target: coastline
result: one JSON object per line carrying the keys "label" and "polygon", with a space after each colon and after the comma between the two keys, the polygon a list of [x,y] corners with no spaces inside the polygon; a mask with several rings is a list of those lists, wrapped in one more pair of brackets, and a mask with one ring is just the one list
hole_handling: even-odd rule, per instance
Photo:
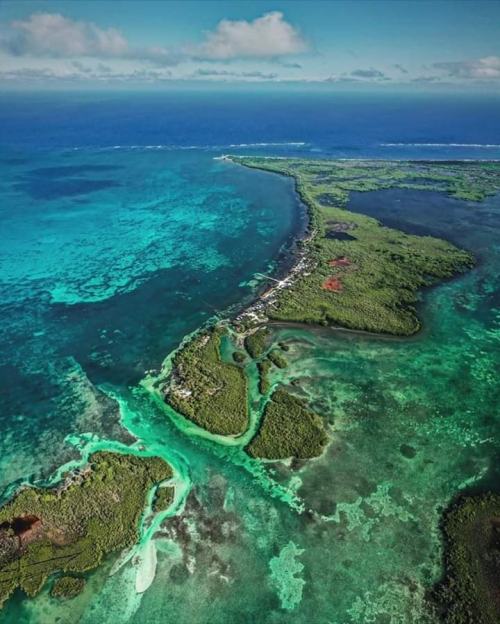
{"label": "coastline", "polygon": [[[256,355],[247,349],[247,341],[274,326],[297,326],[302,328],[349,332],[367,337],[400,340],[415,336],[422,326],[414,308],[422,288],[462,273],[474,264],[470,254],[441,239],[411,235],[386,227],[378,219],[349,211],[347,203],[348,195],[335,180],[329,187],[315,179],[323,180],[327,174],[354,175],[354,190],[374,190],[387,187],[388,180],[402,186],[407,176],[419,176],[413,169],[401,175],[401,163],[367,164],[351,163],[347,169],[337,160],[317,161],[289,158],[263,159],[258,157],[224,156],[226,162],[292,178],[299,205],[307,219],[290,244],[286,262],[266,278],[272,285],[256,293],[252,300],[211,318],[168,356],[158,377],[144,380],[143,386],[154,392],[155,400],[170,412],[170,418],[187,420],[189,432],[225,446],[233,446],[244,451],[260,448],[259,460],[311,459],[322,454],[327,445],[325,419],[308,411],[307,403],[281,382],[269,384],[268,375],[275,367],[287,367],[287,359],[278,354],[280,344],[264,338],[263,347]],[[224,394],[238,392],[229,378],[238,372],[248,381],[257,374],[258,386],[244,391],[238,400],[248,403],[248,423],[242,430],[239,425],[222,424],[216,411],[209,417],[206,410],[214,401],[226,413]],[[323,433],[318,434],[319,447],[309,448],[307,439],[295,434],[285,433],[287,426],[286,412],[295,402],[306,428],[319,426]],[[234,353],[239,349],[238,360],[225,363],[218,348],[210,357],[206,349],[218,327],[228,334]],[[341,207],[328,203],[322,208],[316,195],[325,188],[340,193]],[[380,286],[365,279],[378,263],[383,267]],[[348,278],[365,289],[348,296]],[[280,314],[280,309],[291,300],[297,302],[291,313]],[[343,305],[354,318],[336,316]],[[313,283],[318,300],[312,300],[307,293]],[[424,175],[442,180],[443,174],[433,171]],[[360,173],[368,176],[368,182],[358,182]],[[291,436],[292,446],[282,445]],[[256,441],[264,436],[267,441],[262,445]],[[340,287],[331,292],[330,283]],[[353,228],[355,236],[344,234]],[[384,294],[381,302],[379,292]]]}
{"label": "coastline", "polygon": [[[252,322],[264,323],[277,321],[296,322],[305,326],[326,326],[336,329],[364,332],[369,335],[400,335],[409,337],[421,331],[422,327],[415,310],[414,315],[417,322],[415,328],[410,331],[398,332],[384,329],[380,331],[370,328],[351,326],[341,323],[305,321],[291,318],[277,319],[266,316],[265,311],[274,304],[281,291],[292,287],[296,281],[308,276],[315,270],[317,263],[311,250],[317,239],[323,238],[319,235],[326,227],[318,206],[306,188],[299,175],[283,167],[263,166],[259,161],[269,162],[278,161],[305,163],[309,159],[300,159],[281,157],[255,157],[225,155],[220,159],[242,166],[293,178],[294,188],[301,205],[305,207],[307,219],[307,227],[302,236],[296,238],[296,247],[295,260],[286,274],[278,280],[269,277],[272,281],[277,283],[258,295],[255,301],[247,306],[236,318],[236,322]],[[420,290],[421,285],[430,288],[447,279],[452,279],[464,272],[464,267],[457,266],[446,274],[422,284],[416,289]],[[369,166],[390,165],[397,166],[405,162],[410,165],[416,161],[375,161],[368,159],[349,159],[350,164],[361,163]],[[350,216],[357,215],[373,222],[385,229],[384,223],[360,213],[354,213],[349,210],[347,198],[341,208]],[[462,262],[468,269],[477,263],[469,253],[469,258],[464,258]],[[319,162],[326,166],[329,164],[333,165],[342,159],[327,159]],[[434,240],[442,240],[454,249],[454,244],[441,237]],[[415,235],[415,239],[435,238],[431,235],[424,236]],[[435,161],[421,161],[432,166]],[[397,228],[393,231],[402,234]],[[418,301],[415,297],[410,303]]]}
{"label": "coastline", "polygon": [[[277,275],[283,270],[283,278],[266,277],[277,284],[254,295],[253,302],[236,304],[227,310],[212,318],[183,339],[178,348],[168,354],[162,367],[162,373],[157,377],[146,376],[141,384],[149,393],[153,392],[164,414],[173,420],[175,426],[188,435],[194,434],[216,443],[230,452],[227,457],[236,464],[240,463],[275,496],[288,503],[290,507],[300,510],[302,499],[297,496],[293,499],[291,493],[281,486],[273,486],[271,476],[265,482],[263,474],[266,465],[277,460],[258,457],[257,462],[248,456],[245,463],[244,453],[246,444],[257,430],[250,427],[242,434],[233,436],[214,435],[191,422],[184,415],[175,413],[165,404],[162,396],[154,386],[161,376],[163,380],[170,375],[174,356],[196,336],[202,334],[206,328],[220,322],[229,324],[245,321],[245,316],[259,312],[272,302],[280,293],[291,286],[313,268],[307,263],[309,250],[320,230],[310,229],[311,221],[309,217],[312,208],[297,191],[299,202],[306,209],[307,223],[303,236],[296,234],[289,243],[291,249],[286,252],[287,268],[285,261],[276,267]],[[337,331],[381,339],[400,341],[411,340],[415,334],[408,336],[401,336],[339,326],[325,326],[321,324],[298,323],[278,321],[264,317],[260,323],[270,327],[299,327],[312,331]],[[144,548],[144,580],[136,580],[141,591],[152,581],[151,576],[155,551],[150,540],[152,533],[148,528],[148,538],[141,539],[141,544]],[[184,483],[184,490],[176,498],[177,503],[170,508],[169,513],[162,516],[165,518],[176,513],[180,500],[185,501],[188,486]],[[134,427],[128,428],[124,421],[123,426],[141,442],[142,437],[134,432]],[[291,459],[278,459],[285,464]],[[261,464],[261,473],[256,472]],[[263,416],[261,409],[259,418]],[[297,179],[294,181],[297,189]],[[272,397],[268,395],[267,402]],[[144,528],[141,524],[141,534]],[[251,329],[256,329],[254,324]],[[160,526],[158,521],[155,526]]]}

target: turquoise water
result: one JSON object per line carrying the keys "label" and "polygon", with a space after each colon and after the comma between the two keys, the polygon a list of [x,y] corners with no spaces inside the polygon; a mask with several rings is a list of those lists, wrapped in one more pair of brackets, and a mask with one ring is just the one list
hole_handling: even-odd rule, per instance
{"label": "turquoise water", "polygon": [[119,426],[116,405],[95,388],[99,383],[136,384],[148,370],[158,368],[166,354],[186,335],[215,314],[250,297],[259,285],[253,274],[270,271],[290,243],[301,217],[290,181],[272,179],[264,174],[257,177],[203,153],[125,152],[92,150],[25,153],[7,168],[1,189],[0,216],[3,236],[0,271],[0,355],[1,486],[27,476],[44,476],[69,456],[63,441],[66,434],[89,432],[123,440],[128,438]]}
{"label": "turquoise water", "polygon": [[[260,464],[245,457],[238,445],[223,445],[197,434],[185,421],[170,414],[148,390],[166,355],[207,320],[241,304],[266,283],[254,275],[276,270],[303,221],[291,181],[212,159],[219,151],[160,149],[56,148],[4,150],[1,187],[0,328],[0,480],[8,495],[17,482],[56,479],[65,462],[81,463],[91,451],[102,448],[163,456],[175,467],[176,499],[168,514],[153,521],[146,511],[138,546],[121,558],[112,557],[90,576],[84,594],[68,602],[53,601],[46,590],[31,601],[17,593],[0,615],[0,621],[35,624],[178,622],[182,624],[426,624],[434,621],[426,606],[425,593],[440,574],[441,550],[438,525],[441,512],[458,491],[498,487],[500,291],[500,197],[478,204],[450,200],[439,194],[387,191],[353,196],[351,208],[374,215],[401,229],[441,235],[473,251],[480,261],[472,272],[426,292],[419,307],[426,329],[409,340],[373,337],[348,332],[276,327],[276,338],[289,342],[289,369],[275,372],[274,382],[293,381],[330,424],[332,441],[322,458],[295,466]],[[223,144],[241,142],[232,125]],[[102,140],[119,144],[116,133]]]}
{"label": "turquoise water", "polygon": [[[484,488],[497,483],[499,389],[497,384],[499,327],[498,284],[499,249],[496,236],[500,205],[496,197],[479,206],[427,193],[424,212],[421,195],[407,193],[404,198],[387,191],[372,195],[371,210],[382,217],[398,219],[401,228],[444,226],[479,257],[479,266],[468,274],[427,292],[420,307],[426,330],[412,339],[384,339],[345,332],[277,327],[276,338],[290,343],[290,368],[276,373],[275,381],[297,381],[316,409],[330,420],[332,443],[320,459],[290,469],[284,466],[265,470],[257,463],[243,460],[242,452],[193,435],[186,423],[169,417],[146,390],[110,381],[99,387],[118,402],[124,426],[141,440],[133,452],[161,454],[175,465],[179,495],[171,515],[151,530],[143,530],[141,543],[119,569],[112,561],[92,574],[84,594],[69,603],[56,602],[45,592],[30,602],[17,596],[4,611],[4,621],[29,622],[145,622],[239,622],[344,624],[433,622],[424,598],[431,582],[439,577],[441,552],[438,525],[441,510],[459,490]],[[99,448],[124,449],[118,443],[77,436],[70,440],[85,452]],[[151,547],[155,554],[154,580],[145,593],[135,593],[137,579],[151,563]],[[354,197],[352,209],[363,209],[367,195]],[[474,220],[474,228],[460,226]],[[268,175],[270,183],[283,181]],[[444,222],[440,210],[449,210]],[[246,172],[256,180],[259,172]]]}

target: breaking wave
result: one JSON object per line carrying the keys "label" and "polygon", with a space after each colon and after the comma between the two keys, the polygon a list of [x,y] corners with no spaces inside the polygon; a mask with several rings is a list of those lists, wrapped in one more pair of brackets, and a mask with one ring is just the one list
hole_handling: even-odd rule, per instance
{"label": "breaking wave", "polygon": [[285,147],[292,147],[299,148],[306,147],[308,143],[300,141],[290,141],[286,142],[268,142],[240,143],[213,145],[171,145],[167,144],[149,145],[115,145],[95,148],[89,147],[73,147],[74,151],[89,149],[97,149],[101,151],[118,150],[152,150],[165,151],[188,150],[208,150],[233,149],[243,148],[246,149],[255,149],[271,147],[276,148]]}
{"label": "breaking wave", "polygon": [[469,143],[429,143],[421,142],[423,143],[414,142],[410,143],[400,142],[394,142],[390,143],[381,143],[380,147],[413,147],[458,148],[492,149],[500,149],[500,144],[491,144]]}

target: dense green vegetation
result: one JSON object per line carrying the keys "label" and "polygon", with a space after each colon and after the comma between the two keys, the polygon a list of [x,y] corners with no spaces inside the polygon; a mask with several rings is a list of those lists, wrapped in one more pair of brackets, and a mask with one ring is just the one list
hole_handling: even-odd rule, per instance
{"label": "dense green vegetation", "polygon": [[500,620],[500,595],[498,590],[500,575],[500,495],[484,495],[473,497],[464,497],[454,504],[445,514],[443,524],[445,543],[445,577],[436,589],[434,597],[443,622],[447,624],[497,624]]}
{"label": "dense green vegetation", "polygon": [[259,374],[259,392],[264,395],[268,393],[270,389],[270,383],[268,378],[269,372],[272,366],[272,362],[267,358],[265,358],[257,363],[257,366]]}
{"label": "dense green vegetation", "polygon": [[411,188],[440,190],[458,198],[480,200],[500,189],[500,166],[495,163],[470,164],[444,163],[406,163],[327,161],[239,157],[231,157],[234,161],[244,165],[295,177],[298,193],[309,208],[311,236],[306,245],[307,268],[289,287],[278,291],[265,311],[270,319],[330,325],[338,324],[349,328],[403,335],[415,333],[421,327],[414,308],[420,288],[463,271],[474,263],[470,254],[442,240],[427,236],[413,236],[384,226],[375,219],[348,211],[346,207],[350,191],[369,191],[387,188]]}
{"label": "dense green vegetation", "polygon": [[82,577],[63,576],[55,580],[51,590],[51,596],[59,598],[71,598],[81,593],[85,586],[85,581]]}
{"label": "dense green vegetation", "polygon": [[288,364],[286,359],[280,351],[276,349],[274,349],[269,352],[268,357],[271,362],[277,367],[282,369],[287,367]]}
{"label": "dense green vegetation", "polygon": [[157,489],[154,499],[153,504],[153,510],[156,514],[156,512],[164,511],[168,509],[172,503],[174,499],[175,489],[169,486],[165,486]]}
{"label": "dense green vegetation", "polygon": [[[445,241],[431,237],[412,236],[384,226],[373,218],[348,211],[346,207],[350,191],[368,191],[390,188],[432,189],[465,199],[480,200],[500,189],[500,167],[493,164],[355,162],[267,158],[232,157],[234,161],[244,165],[294,177],[299,194],[309,209],[310,235],[302,244],[302,265],[285,287],[277,288],[260,303],[269,319],[345,326],[349,328],[404,335],[415,333],[420,327],[414,308],[420,288],[463,271],[474,263],[470,254]],[[177,411],[212,433],[235,436],[248,427],[248,387],[244,363],[246,358],[241,351],[233,351],[229,362],[222,361],[220,351],[221,339],[228,340],[228,330],[216,328],[197,336],[176,354],[166,399]],[[258,433],[246,448],[249,454],[270,459],[314,457],[321,453],[327,439],[322,420],[309,410],[304,402],[281,388],[274,392],[266,405]],[[270,328],[263,325],[255,327],[255,319],[238,319],[236,328],[244,338],[244,349],[257,365],[260,395],[268,395],[271,390],[269,375],[272,367],[285,368],[288,363],[282,352],[289,349],[285,343],[272,348]]]}
{"label": "dense green vegetation", "polygon": [[254,332],[246,336],[244,343],[247,351],[250,356],[254,359],[256,359],[262,356],[267,348],[269,339],[270,333],[268,329],[264,327],[258,329]]}
{"label": "dense green vegetation", "polygon": [[273,365],[279,368],[286,368],[287,362],[283,355],[278,350],[274,349],[265,357],[256,362],[259,375],[259,392],[263,395],[267,394],[271,387],[269,379],[269,374],[273,366]]}
{"label": "dense green vegetation", "polygon": [[237,364],[241,364],[245,362],[246,358],[244,352],[240,351],[234,351],[233,354],[233,359]]}
{"label": "dense green vegetation", "polygon": [[[171,467],[158,457],[138,457],[100,451],[92,456],[89,464],[84,470],[68,476],[59,487],[51,489],[28,487],[21,489],[12,500],[0,508],[0,606],[18,587],[30,596],[37,594],[51,575],[58,572],[69,573],[81,573],[97,567],[105,555],[132,545],[137,540],[139,518],[145,507],[147,494],[152,486],[172,476]],[[74,582],[61,580],[57,592],[62,591]]]}
{"label": "dense green vegetation", "polygon": [[278,388],[274,393],[266,405],[258,432],[247,447],[247,452],[254,457],[270,459],[283,459],[292,457],[303,459],[311,458],[320,455],[328,439],[322,420],[318,415],[308,409],[305,402],[282,388]]}
{"label": "dense green vegetation", "polygon": [[228,331],[221,328],[214,328],[196,337],[176,354],[173,364],[173,374],[166,395],[167,402],[177,411],[211,433],[226,435],[235,435],[244,432],[248,425],[247,380],[243,369],[235,364],[223,362],[220,353],[221,338]]}

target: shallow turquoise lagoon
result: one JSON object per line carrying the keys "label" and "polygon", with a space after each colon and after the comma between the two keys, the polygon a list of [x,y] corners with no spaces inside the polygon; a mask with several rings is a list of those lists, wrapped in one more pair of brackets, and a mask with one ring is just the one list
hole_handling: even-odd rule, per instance
{"label": "shallow turquoise lagoon", "polygon": [[[213,315],[237,305],[259,288],[254,273],[276,270],[276,261],[301,226],[301,210],[289,181],[256,171],[247,171],[198,153],[131,153],[87,151],[25,157],[11,166],[13,183],[3,187],[11,210],[1,213],[9,235],[2,266],[2,341],[2,482],[45,475],[63,462],[99,448],[123,449],[137,436],[132,452],[161,454],[173,464],[178,478],[178,495],[173,510],[160,527],[145,527],[131,557],[120,567],[114,557],[90,576],[84,593],[72,601],[57,602],[45,591],[30,602],[16,594],[1,616],[7,623],[78,623],[281,624],[435,624],[426,602],[426,593],[440,574],[441,554],[439,520],[442,510],[459,491],[498,487],[500,291],[499,196],[480,204],[451,200],[439,194],[388,191],[353,196],[351,207],[407,230],[436,233],[473,251],[479,260],[474,271],[426,292],[419,307],[426,329],[411,339],[379,338],[348,332],[276,327],[276,338],[288,342],[290,367],[274,373],[273,382],[294,382],[331,424],[332,443],[321,458],[302,465],[265,467],[246,458],[238,447],[220,445],[193,434],[184,421],[170,418],[138,382],[189,333]],[[156,557],[154,580],[145,592],[136,593],[137,579]],[[74,193],[74,178],[92,181],[80,195]],[[50,178],[66,179],[65,185],[51,185]]]}
{"label": "shallow turquoise lagoon", "polygon": [[185,336],[212,316],[252,296],[259,283],[254,274],[267,273],[286,258],[286,251],[301,221],[291,181],[277,179],[265,174],[255,175],[205,153],[91,149],[5,153],[0,191],[0,225],[3,237],[0,252],[0,415],[2,431],[0,446],[2,488],[17,478],[45,474],[60,463],[70,450],[62,441],[67,433],[88,432],[123,439],[127,438],[117,425],[117,406],[96,390],[96,383],[113,382],[124,387],[140,380],[147,370],[157,368],[167,353]]}

